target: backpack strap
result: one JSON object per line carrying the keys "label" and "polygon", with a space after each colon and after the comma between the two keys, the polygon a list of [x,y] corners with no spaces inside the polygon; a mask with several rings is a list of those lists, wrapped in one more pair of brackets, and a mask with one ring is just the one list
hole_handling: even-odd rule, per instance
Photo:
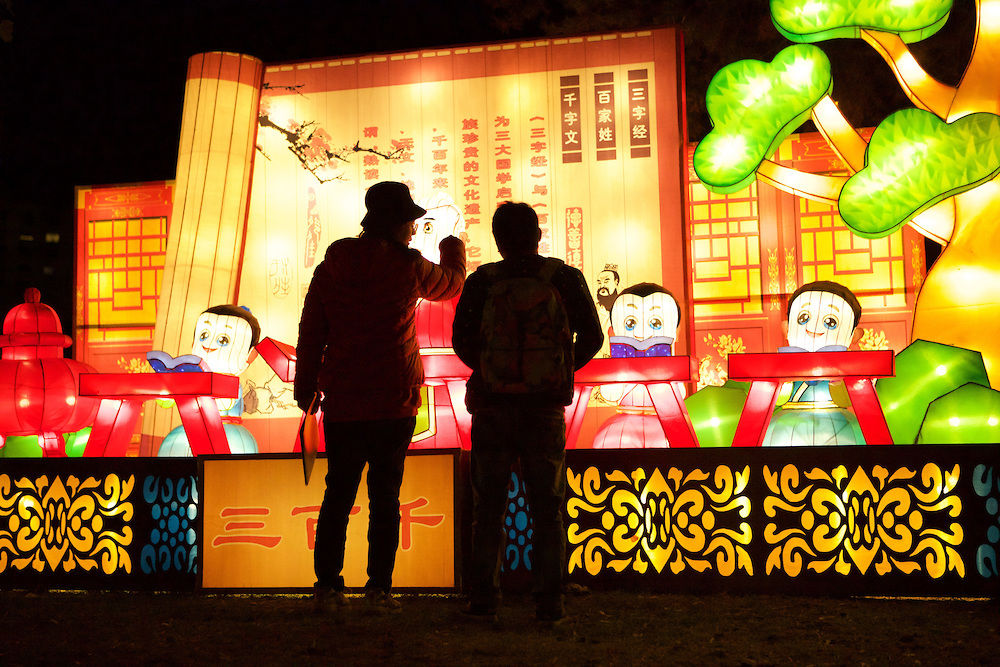
{"label": "backpack strap", "polygon": [[540,279],[546,282],[552,282],[552,280],[564,263],[560,259],[546,257],[548,258],[544,258],[544,262],[538,276]]}

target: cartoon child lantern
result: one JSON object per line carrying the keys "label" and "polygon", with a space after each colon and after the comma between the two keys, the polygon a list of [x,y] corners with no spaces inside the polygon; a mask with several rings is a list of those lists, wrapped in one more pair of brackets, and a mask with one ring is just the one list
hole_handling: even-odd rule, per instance
{"label": "cartoon child lantern", "polygon": [[[256,355],[255,347],[260,339],[260,326],[258,320],[245,306],[227,305],[214,306],[201,313],[197,320],[191,354],[201,359],[201,368],[212,372],[239,375],[243,373]],[[234,454],[252,454],[258,452],[258,446],[251,432],[242,425],[243,399],[217,399],[230,451]],[[157,454],[162,457],[192,456],[190,445],[183,427],[179,426],[166,435]]]}
{"label": "cartoon child lantern", "polygon": [[[813,381],[797,381],[786,387],[778,400],[779,408],[772,418],[764,438],[763,446],[820,445],[841,445],[864,444],[864,439],[855,416],[846,408],[846,400],[836,402],[828,380]],[[778,352],[846,351],[863,333],[857,326],[861,313],[861,307],[856,296],[846,286],[830,281],[818,281],[804,284],[791,295],[787,312],[787,321],[781,324],[790,345],[778,348]]]}
{"label": "cartoon child lantern", "polygon": [[[417,250],[428,260],[437,264],[440,260],[439,242],[449,235],[459,236],[465,231],[465,222],[460,210],[448,194],[441,192],[435,192],[430,195],[417,201],[418,205],[426,210],[425,215],[415,221],[415,233],[408,246]],[[435,302],[419,300],[416,311],[416,326],[418,343],[421,348],[439,349],[451,347],[451,329],[458,297],[452,300]]]}
{"label": "cartoon child lantern", "polygon": [[[664,356],[672,356],[672,348],[680,318],[680,308],[672,294],[662,286],[652,283],[638,283],[623,290],[615,300],[611,308],[610,354],[612,358]],[[606,385],[599,388],[600,394],[605,401],[616,402],[617,414],[605,422],[597,432],[593,444],[595,449],[668,447],[667,443],[647,390],[641,385]]]}

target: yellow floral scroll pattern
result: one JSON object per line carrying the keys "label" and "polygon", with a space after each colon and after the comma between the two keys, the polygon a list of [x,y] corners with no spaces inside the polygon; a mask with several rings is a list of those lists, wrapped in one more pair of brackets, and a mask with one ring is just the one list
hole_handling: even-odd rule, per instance
{"label": "yellow floral scroll pattern", "polygon": [[767,267],[768,281],[768,289],[770,309],[775,311],[780,309],[779,299],[777,295],[780,290],[778,257],[776,249],[768,248],[768,263]]}
{"label": "yellow floral scroll pattern", "polygon": [[571,521],[567,531],[570,548],[569,573],[582,569],[593,576],[604,570],[622,572],[628,568],[643,574],[652,566],[658,574],[667,566],[674,575],[688,569],[700,572],[712,570],[723,576],[731,576],[740,569],[752,576],[753,564],[746,548],[753,534],[746,520],[750,512],[750,500],[745,494],[749,478],[749,466],[737,473],[727,466],[718,466],[713,474],[696,469],[686,473],[671,466],[665,476],[655,468],[649,478],[641,467],[628,474],[622,470],[602,474],[593,466],[578,474],[567,470],[570,492],[567,504],[567,514]]}
{"label": "yellow floral scroll pattern", "polygon": [[13,479],[8,475],[0,473],[0,571],[34,569],[39,572],[46,570],[71,572],[78,567],[86,571],[98,569],[108,575],[120,570],[131,572],[132,563],[126,547],[132,543],[133,533],[129,524],[133,514],[132,494],[135,482],[135,476],[122,478],[114,474],[107,475],[103,481],[90,477],[83,481],[72,475],[63,480],[57,475],[50,482],[47,476]]}
{"label": "yellow floral scroll pattern", "polygon": [[910,239],[910,250],[911,248],[910,259],[912,272],[911,283],[914,288],[919,289],[924,279],[923,270],[925,264],[922,247],[923,243],[922,237],[919,241],[914,239]]}
{"label": "yellow floral scroll pattern", "polygon": [[785,264],[784,268],[785,274],[785,291],[789,294],[793,293],[798,288],[797,275],[797,267],[795,249],[785,249]]}
{"label": "yellow floral scroll pattern", "polygon": [[777,521],[765,523],[764,541],[773,547],[766,558],[765,575],[779,570],[792,577],[800,576],[804,568],[820,573],[832,569],[843,576],[855,571],[865,575],[871,567],[880,577],[894,571],[908,574],[923,569],[931,578],[940,578],[951,569],[964,579],[965,565],[955,547],[964,541],[962,525],[949,520],[959,517],[962,507],[961,498],[953,492],[960,477],[960,466],[946,470],[929,462],[919,472],[905,467],[892,471],[876,465],[869,474],[860,467],[850,474],[845,466],[838,466],[829,472],[816,468],[803,472],[793,465],[786,465],[778,472],[764,466],[763,473],[768,492],[763,507],[766,516]]}

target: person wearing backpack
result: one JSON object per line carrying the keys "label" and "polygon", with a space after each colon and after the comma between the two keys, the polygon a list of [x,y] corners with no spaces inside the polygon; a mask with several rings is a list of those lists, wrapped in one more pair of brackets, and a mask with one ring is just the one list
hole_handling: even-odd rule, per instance
{"label": "person wearing backpack", "polygon": [[473,491],[473,526],[471,576],[467,614],[495,618],[500,600],[499,579],[504,538],[503,523],[511,465],[519,459],[534,522],[532,567],[537,619],[554,623],[563,618],[562,579],[565,557],[565,536],[562,521],[565,487],[566,406],[573,400],[574,372],[595,356],[604,340],[596,308],[581,272],[557,259],[538,255],[541,233],[535,211],[525,203],[504,202],[493,215],[492,230],[502,261],[483,265],[467,278],[453,321],[453,350],[473,370],[467,385],[466,404],[472,416],[471,476]]}

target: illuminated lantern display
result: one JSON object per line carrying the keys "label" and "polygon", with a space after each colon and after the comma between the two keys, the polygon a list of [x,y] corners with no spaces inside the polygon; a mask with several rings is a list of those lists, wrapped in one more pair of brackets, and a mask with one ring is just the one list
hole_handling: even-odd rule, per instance
{"label": "illuminated lantern display", "polygon": [[694,154],[694,166],[697,174],[708,187],[720,193],[734,192],[743,188],[753,180],[756,170],[801,123],[807,120],[814,105],[830,93],[832,85],[829,60],[819,48],[806,45],[794,45],[783,50],[769,64],[750,59],[728,65],[715,75],[709,85],[706,102],[714,128],[697,147]]}
{"label": "illuminated lantern display", "polygon": [[[610,349],[612,358],[625,358],[671,356],[680,317],[680,309],[672,294],[661,286],[651,283],[640,283],[625,289],[619,294],[611,308],[611,324]],[[642,385],[617,384],[601,386],[601,395],[606,400],[616,401],[618,413],[601,426],[594,438],[593,448],[600,449],[666,447],[668,444],[646,387]]]}
{"label": "illuminated lantern display", "polygon": [[75,432],[64,434],[65,444],[65,450],[68,457],[78,458],[83,456],[93,427],[88,426]]}
{"label": "illuminated lantern display", "polygon": [[[795,381],[776,414],[772,418],[764,438],[763,446],[814,445],[850,445],[864,443],[864,437],[857,420],[846,407],[846,401],[836,402],[828,380]],[[827,351],[845,351],[860,333],[856,327],[860,318],[861,308],[855,295],[844,286],[827,280],[805,284],[792,294],[788,309],[788,316],[783,328],[786,332],[789,345],[777,351],[787,353],[804,353]]]}
{"label": "illuminated lantern display", "polygon": [[[410,246],[420,251],[425,258],[436,263],[440,262],[439,244],[442,239],[450,235],[459,236],[465,231],[465,222],[461,212],[450,196],[442,192],[437,192],[416,202],[428,212],[415,223],[416,230]],[[415,322],[418,344],[422,349],[451,350],[451,329],[458,297],[452,300],[436,302],[422,300],[418,303]],[[422,405],[421,412],[425,411]]]}
{"label": "illuminated lantern display", "polygon": [[0,458],[40,458],[44,456],[42,445],[44,438],[40,444],[38,436],[31,436],[9,436],[3,439],[3,444],[0,448]]}
{"label": "illuminated lantern display", "polygon": [[[945,24],[952,6],[949,0],[920,0],[900,4],[883,0],[773,0],[770,5],[773,22],[781,34],[800,44],[781,51],[770,65],[744,60],[721,69],[706,94],[714,128],[695,153],[694,169],[708,188],[726,193],[759,177],[762,181],[796,195],[837,205],[844,222],[861,237],[882,238],[905,223],[944,247],[921,287],[914,311],[912,336],[980,351],[995,384],[1000,382],[1000,312],[995,299],[1000,290],[1000,232],[1000,99],[996,84],[996,63],[1000,57],[1000,1],[977,1],[978,19],[970,60],[957,87],[936,82],[918,63],[907,44],[930,37]],[[831,97],[828,68],[812,43],[835,38],[862,38],[888,63],[903,91],[917,108],[894,112],[879,125],[868,142],[850,124]],[[809,114],[824,138],[846,165],[850,174],[818,175],[795,170],[768,159],[782,136]],[[790,65],[790,54],[797,53],[801,67]]]}
{"label": "illuminated lantern display", "polygon": [[[185,355],[174,360],[178,362],[189,361],[198,363],[181,363],[170,369],[153,359],[149,362],[159,372],[202,372],[206,369],[210,372],[239,376],[257,355],[255,348],[260,338],[260,326],[255,316],[245,307],[230,305],[220,305],[208,309],[199,315],[195,329],[191,355]],[[258,452],[258,446],[253,436],[242,423],[243,399],[239,397],[234,399],[216,399],[221,416],[230,452],[236,454],[250,454]],[[172,430],[163,440],[158,452],[158,456],[192,456],[192,450],[185,428],[180,426]]]}
{"label": "illuminated lantern display", "polygon": [[76,431],[93,422],[99,404],[95,399],[78,396],[78,377],[81,373],[94,371],[89,366],[63,356],[63,349],[72,343],[72,338],[62,333],[60,320],[52,308],[40,302],[40,292],[33,287],[25,291],[25,302],[11,309],[5,318],[0,344],[0,434],[7,436],[37,435],[45,456],[56,457],[65,456],[62,433]]}
{"label": "illuminated lantern display", "polygon": [[748,388],[745,383],[728,381],[722,386],[707,386],[685,399],[685,406],[690,416],[700,447],[727,447],[731,445],[747,396]]}
{"label": "illuminated lantern display", "polygon": [[[152,347],[157,350],[178,350],[183,348],[197,318],[207,304],[237,303],[241,254],[244,245],[253,159],[256,145],[257,119],[264,63],[250,56],[231,53],[213,52],[195,55],[189,59],[177,163],[173,218],[171,222],[160,292],[160,303],[170,305],[158,311]],[[148,410],[144,413],[143,434],[162,437],[178,422],[172,412]]]}
{"label": "illuminated lantern display", "polygon": [[[930,404],[942,396],[949,395],[959,388],[974,383],[988,388],[990,384],[981,354],[973,351],[923,340],[916,340],[895,356],[895,377],[881,379],[876,385],[876,391],[895,444],[915,444]],[[959,429],[949,424],[954,433],[947,434],[948,442],[961,433]],[[968,408],[979,410],[979,403],[972,403]],[[983,412],[986,420],[992,415]],[[1000,431],[993,436],[1000,440]],[[989,404],[983,404],[982,409],[987,410]]]}
{"label": "illuminated lantern display", "polygon": [[977,383],[968,383],[934,400],[928,408],[916,440],[917,444],[994,444],[1000,441],[1000,392]]}

